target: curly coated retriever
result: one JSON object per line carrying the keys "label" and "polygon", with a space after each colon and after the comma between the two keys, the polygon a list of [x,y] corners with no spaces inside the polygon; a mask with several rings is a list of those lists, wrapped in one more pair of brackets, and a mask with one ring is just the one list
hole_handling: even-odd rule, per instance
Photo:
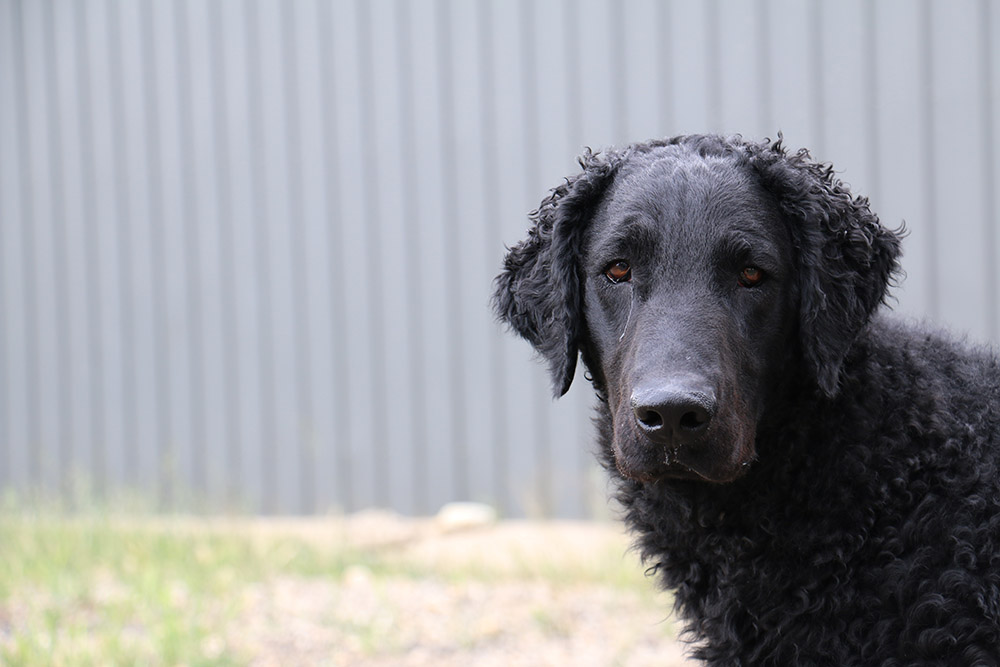
{"label": "curly coated retriever", "polygon": [[995,355],[951,342],[943,336],[874,316],[898,267],[900,235],[881,226],[865,199],[853,197],[827,166],[812,162],[807,152],[787,153],[779,141],[755,143],[736,137],[686,136],[581,157],[582,172],[554,190],[533,214],[528,237],[510,250],[496,285],[494,309],[548,361],[557,394],[569,389],[579,352],[596,392],[601,459],[617,483],[618,497],[650,573],[673,592],[696,655],[712,665],[999,665],[1000,649],[1000,370]]}

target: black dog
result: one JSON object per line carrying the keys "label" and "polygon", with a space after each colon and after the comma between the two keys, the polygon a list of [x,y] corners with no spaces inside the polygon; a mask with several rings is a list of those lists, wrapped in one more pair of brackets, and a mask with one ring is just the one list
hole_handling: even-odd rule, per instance
{"label": "black dog", "polygon": [[558,394],[567,391],[580,353],[597,392],[602,459],[618,483],[618,495],[645,561],[675,596],[697,656],[715,665],[999,665],[1000,646],[1000,367],[992,354],[963,348],[937,335],[873,317],[898,266],[899,235],[882,227],[864,199],[852,197],[829,167],[813,163],[805,151],[788,155],[779,142],[751,143],[738,138],[692,135],[581,157],[582,172],[557,188],[533,214],[528,238],[510,250],[494,296],[495,311],[547,359]]}

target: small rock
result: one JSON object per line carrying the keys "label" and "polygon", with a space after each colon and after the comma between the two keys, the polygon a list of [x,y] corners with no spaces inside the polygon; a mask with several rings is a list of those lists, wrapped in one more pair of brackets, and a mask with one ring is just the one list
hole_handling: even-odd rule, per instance
{"label": "small rock", "polygon": [[362,565],[351,565],[344,570],[343,575],[343,581],[346,586],[352,588],[366,588],[370,586],[372,581],[373,576],[370,569]]}
{"label": "small rock", "polygon": [[486,504],[469,502],[456,502],[447,504],[440,510],[435,519],[436,524],[445,532],[488,526],[497,522],[497,513],[494,508]]}

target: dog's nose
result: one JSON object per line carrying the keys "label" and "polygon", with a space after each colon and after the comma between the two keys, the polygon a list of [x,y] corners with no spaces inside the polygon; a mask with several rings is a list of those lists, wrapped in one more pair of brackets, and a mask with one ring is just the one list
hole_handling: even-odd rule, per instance
{"label": "dog's nose", "polygon": [[700,391],[693,391],[669,387],[655,390],[638,390],[631,396],[631,403],[637,424],[642,432],[655,441],[673,445],[682,445],[698,436],[707,429],[715,412],[716,402],[713,394]]}

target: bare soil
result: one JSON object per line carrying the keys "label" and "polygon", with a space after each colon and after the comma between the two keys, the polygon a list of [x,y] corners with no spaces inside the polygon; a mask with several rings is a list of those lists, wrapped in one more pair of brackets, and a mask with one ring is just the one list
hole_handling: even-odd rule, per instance
{"label": "bare soil", "polygon": [[360,560],[347,566],[338,577],[321,579],[284,576],[247,588],[236,622],[230,626],[224,644],[241,647],[256,665],[312,664],[396,666],[436,665],[591,665],[668,666],[696,664],[685,656],[668,595],[656,592],[653,582],[643,579],[637,557],[628,551],[629,541],[619,525],[598,523],[505,521],[473,525],[450,526],[434,520],[405,519],[387,514],[372,513],[341,519],[248,522],[247,528],[267,539],[279,534],[380,554],[376,562],[394,564],[387,570]]}

